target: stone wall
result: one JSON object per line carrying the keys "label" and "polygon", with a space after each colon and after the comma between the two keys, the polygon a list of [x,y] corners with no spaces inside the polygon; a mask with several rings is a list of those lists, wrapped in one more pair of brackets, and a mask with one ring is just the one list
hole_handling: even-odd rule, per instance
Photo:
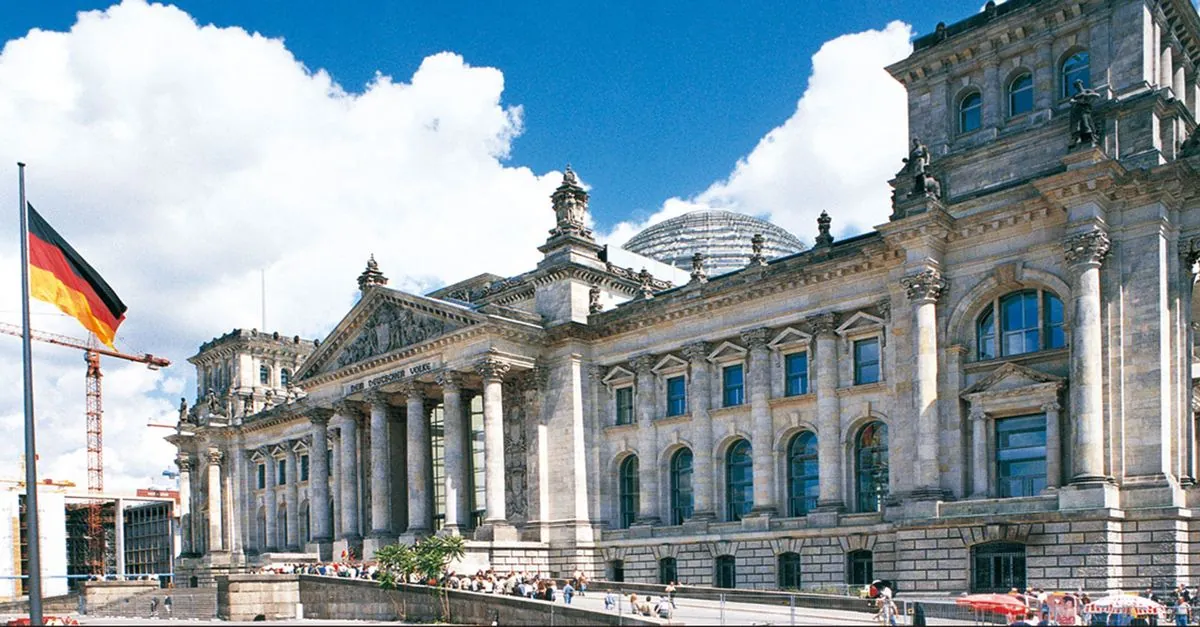
{"label": "stone wall", "polygon": [[87,581],[82,584],[83,594],[87,608],[100,608],[123,599],[150,593],[159,590],[160,586],[157,580],[151,581]]}
{"label": "stone wall", "polygon": [[[304,575],[233,575],[218,578],[218,617],[229,621],[250,621],[260,614],[268,620],[285,620],[299,618],[298,606],[302,608],[303,618],[323,620],[356,620],[433,622],[443,620],[463,624],[490,624],[494,621],[507,625],[557,625],[566,627],[589,625],[662,625],[666,622],[657,619],[586,610],[582,608],[520,598],[417,586],[401,585],[395,590],[384,589],[377,582]],[[449,616],[443,616],[448,605]]]}

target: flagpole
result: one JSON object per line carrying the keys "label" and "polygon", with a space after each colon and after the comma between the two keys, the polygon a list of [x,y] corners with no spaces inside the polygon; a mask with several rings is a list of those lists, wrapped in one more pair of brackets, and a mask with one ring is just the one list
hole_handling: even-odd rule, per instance
{"label": "flagpole", "polygon": [[31,347],[30,297],[28,230],[28,208],[25,191],[24,163],[18,162],[19,174],[19,196],[20,210],[22,294],[22,349],[24,376],[24,396],[27,540],[29,569],[27,591],[29,602],[31,625],[43,625],[40,556],[40,537],[38,519],[36,456]]}

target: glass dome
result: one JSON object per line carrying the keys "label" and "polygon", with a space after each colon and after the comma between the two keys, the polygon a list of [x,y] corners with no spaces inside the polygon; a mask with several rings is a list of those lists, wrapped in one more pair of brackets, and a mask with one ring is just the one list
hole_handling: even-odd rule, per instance
{"label": "glass dome", "polygon": [[693,253],[700,252],[705,255],[704,267],[710,277],[740,269],[747,266],[752,255],[752,237],[760,233],[764,238],[763,254],[768,260],[802,252],[806,247],[798,238],[780,227],[758,218],[730,211],[707,209],[690,212],[648,227],[625,243],[621,248],[685,270],[690,270]]}

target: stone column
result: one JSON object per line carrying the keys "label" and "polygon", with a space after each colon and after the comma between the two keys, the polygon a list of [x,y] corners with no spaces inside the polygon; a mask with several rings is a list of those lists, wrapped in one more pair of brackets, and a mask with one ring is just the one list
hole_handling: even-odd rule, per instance
{"label": "stone column", "polygon": [[299,532],[298,498],[299,492],[299,475],[297,469],[297,457],[292,442],[285,442],[285,476],[286,482],[285,492],[286,512],[287,520],[285,541],[287,550],[291,552],[298,552],[301,547]]}
{"label": "stone column", "polygon": [[461,375],[453,371],[445,371],[438,376],[437,383],[443,388],[444,448],[445,517],[443,527],[445,533],[458,534],[470,517],[469,484],[467,480],[467,457],[469,453],[466,449],[468,427],[461,396]]}
{"label": "stone column", "polygon": [[369,405],[370,418],[371,494],[371,536],[375,539],[389,540],[393,535],[391,516],[391,487],[389,467],[388,403],[386,397],[380,391],[371,391],[364,397]]}
{"label": "stone column", "polygon": [[266,446],[259,450],[265,459],[264,464],[265,487],[264,494],[264,522],[266,529],[263,551],[275,551],[280,548],[282,539],[278,539],[277,528],[277,500],[276,496],[277,474],[277,463],[271,453],[270,447]]}
{"label": "stone column", "polygon": [[837,394],[838,383],[836,321],[833,313],[816,315],[810,322],[815,338],[815,353],[816,373],[815,390],[817,409],[819,488],[818,509],[838,511],[844,508],[843,485],[843,463],[840,403]]}
{"label": "stone column", "polygon": [[1104,230],[1095,230],[1070,237],[1064,243],[1065,257],[1070,270],[1072,282],[1072,318],[1073,322],[1070,373],[1070,403],[1074,425],[1073,462],[1073,484],[1103,483],[1106,479],[1104,465],[1104,437],[1102,417],[1102,349],[1100,267],[1110,248],[1110,242]]}
{"label": "stone column", "polygon": [[187,454],[181,452],[176,459],[176,463],[179,469],[180,530],[181,555],[190,555],[194,550],[192,527],[191,480],[192,460]]}
{"label": "stone column", "polygon": [[332,543],[333,537],[329,508],[330,494],[329,490],[328,431],[328,420],[333,411],[325,409],[318,409],[310,416],[312,444],[310,450],[310,510],[312,522],[312,542],[319,544]]}
{"label": "stone column", "polygon": [[1061,407],[1057,401],[1052,401],[1045,404],[1040,407],[1045,414],[1046,424],[1046,462],[1047,488],[1056,488],[1061,485],[1062,469],[1061,456],[1060,415]]}
{"label": "stone column", "polygon": [[[1173,88],[1173,53],[1172,49],[1169,45],[1162,49],[1160,57],[1159,74],[1159,86],[1164,87]],[[1175,97],[1183,97],[1177,91]]]}
{"label": "stone column", "polygon": [[507,526],[504,477],[505,473],[503,419],[502,390],[502,377],[510,370],[510,365],[492,357],[487,357],[477,363],[475,367],[483,382],[483,400],[486,474],[485,497],[486,503],[485,524],[491,527]]}
{"label": "stone column", "polygon": [[773,425],[770,407],[770,373],[769,352],[767,347],[769,329],[759,328],[742,333],[741,337],[749,349],[748,391],[750,400],[754,512],[764,516],[776,514],[775,493],[772,486],[773,470]]}
{"label": "stone column", "polygon": [[988,433],[990,425],[990,421],[983,409],[978,403],[973,403],[970,412],[970,420],[972,427],[972,498],[988,498],[990,489],[989,470],[991,462],[988,455]]}
{"label": "stone column", "polygon": [[1179,361],[1182,371],[1177,376],[1182,392],[1181,399],[1183,443],[1181,443],[1183,460],[1181,465],[1180,482],[1184,487],[1194,485],[1196,480],[1196,438],[1194,414],[1195,393],[1192,383],[1191,369],[1193,360],[1195,326],[1193,322],[1191,307],[1196,276],[1195,270],[1197,262],[1200,258],[1200,241],[1193,239],[1190,243],[1180,242],[1180,248],[1185,250],[1180,254],[1179,290],[1181,337],[1182,346]]}
{"label": "stone column", "polygon": [[655,375],[652,370],[655,360],[654,356],[645,354],[632,359],[631,364],[636,374],[636,403],[638,427],[637,435],[639,462],[639,509],[636,524],[651,525],[660,523],[657,454],[657,441],[654,422],[655,408]]}
{"label": "stone column", "polygon": [[335,414],[330,422],[335,429],[334,433],[330,435],[331,453],[330,469],[332,474],[330,482],[332,509],[331,537],[335,539],[340,538],[342,534],[341,496],[342,488],[342,459],[341,434],[337,426],[340,421]]}
{"label": "stone column", "polygon": [[224,455],[217,449],[213,448],[208,450],[208,508],[209,516],[208,525],[209,533],[208,552],[219,552],[224,550],[223,535],[223,520],[221,490],[221,462]]}
{"label": "stone column", "polygon": [[340,484],[339,488],[341,508],[341,539],[346,541],[348,547],[356,544],[361,537],[359,528],[358,457],[357,411],[343,401],[336,406],[340,436]]}
{"label": "stone column", "polygon": [[431,467],[431,445],[429,416],[425,409],[424,391],[420,384],[409,381],[400,391],[406,395],[407,427],[407,451],[408,501],[408,525],[406,534],[415,537],[429,534],[432,527],[431,512],[432,493]]}
{"label": "stone column", "polygon": [[247,457],[242,436],[238,436],[234,441],[233,458],[229,471],[230,479],[231,505],[231,551],[244,554],[245,547],[248,543],[250,533],[251,509],[249,505],[252,501],[253,492],[248,481]]}
{"label": "stone column", "polygon": [[692,421],[693,453],[693,484],[694,506],[693,520],[708,521],[716,521],[714,487],[717,483],[714,476],[716,470],[713,461],[713,435],[711,419],[709,413],[711,400],[710,395],[710,372],[707,358],[711,348],[707,342],[697,342],[685,346],[683,350],[684,354],[691,364],[691,376],[688,402]]}
{"label": "stone column", "polygon": [[938,359],[936,303],[947,287],[947,283],[936,268],[927,268],[915,274],[905,277],[900,281],[913,307],[913,317],[911,333],[913,341],[913,403],[916,422],[916,471],[914,496],[918,498],[938,499],[943,497],[938,469],[939,428],[938,395]]}

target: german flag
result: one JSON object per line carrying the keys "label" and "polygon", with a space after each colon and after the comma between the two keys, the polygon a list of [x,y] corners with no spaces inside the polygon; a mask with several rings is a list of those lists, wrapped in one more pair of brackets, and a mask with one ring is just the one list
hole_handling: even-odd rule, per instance
{"label": "german flag", "polygon": [[31,203],[28,207],[30,282],[31,295],[35,298],[54,304],[63,312],[75,318],[102,342],[115,350],[113,339],[127,309],[109,285],[34,209]]}

